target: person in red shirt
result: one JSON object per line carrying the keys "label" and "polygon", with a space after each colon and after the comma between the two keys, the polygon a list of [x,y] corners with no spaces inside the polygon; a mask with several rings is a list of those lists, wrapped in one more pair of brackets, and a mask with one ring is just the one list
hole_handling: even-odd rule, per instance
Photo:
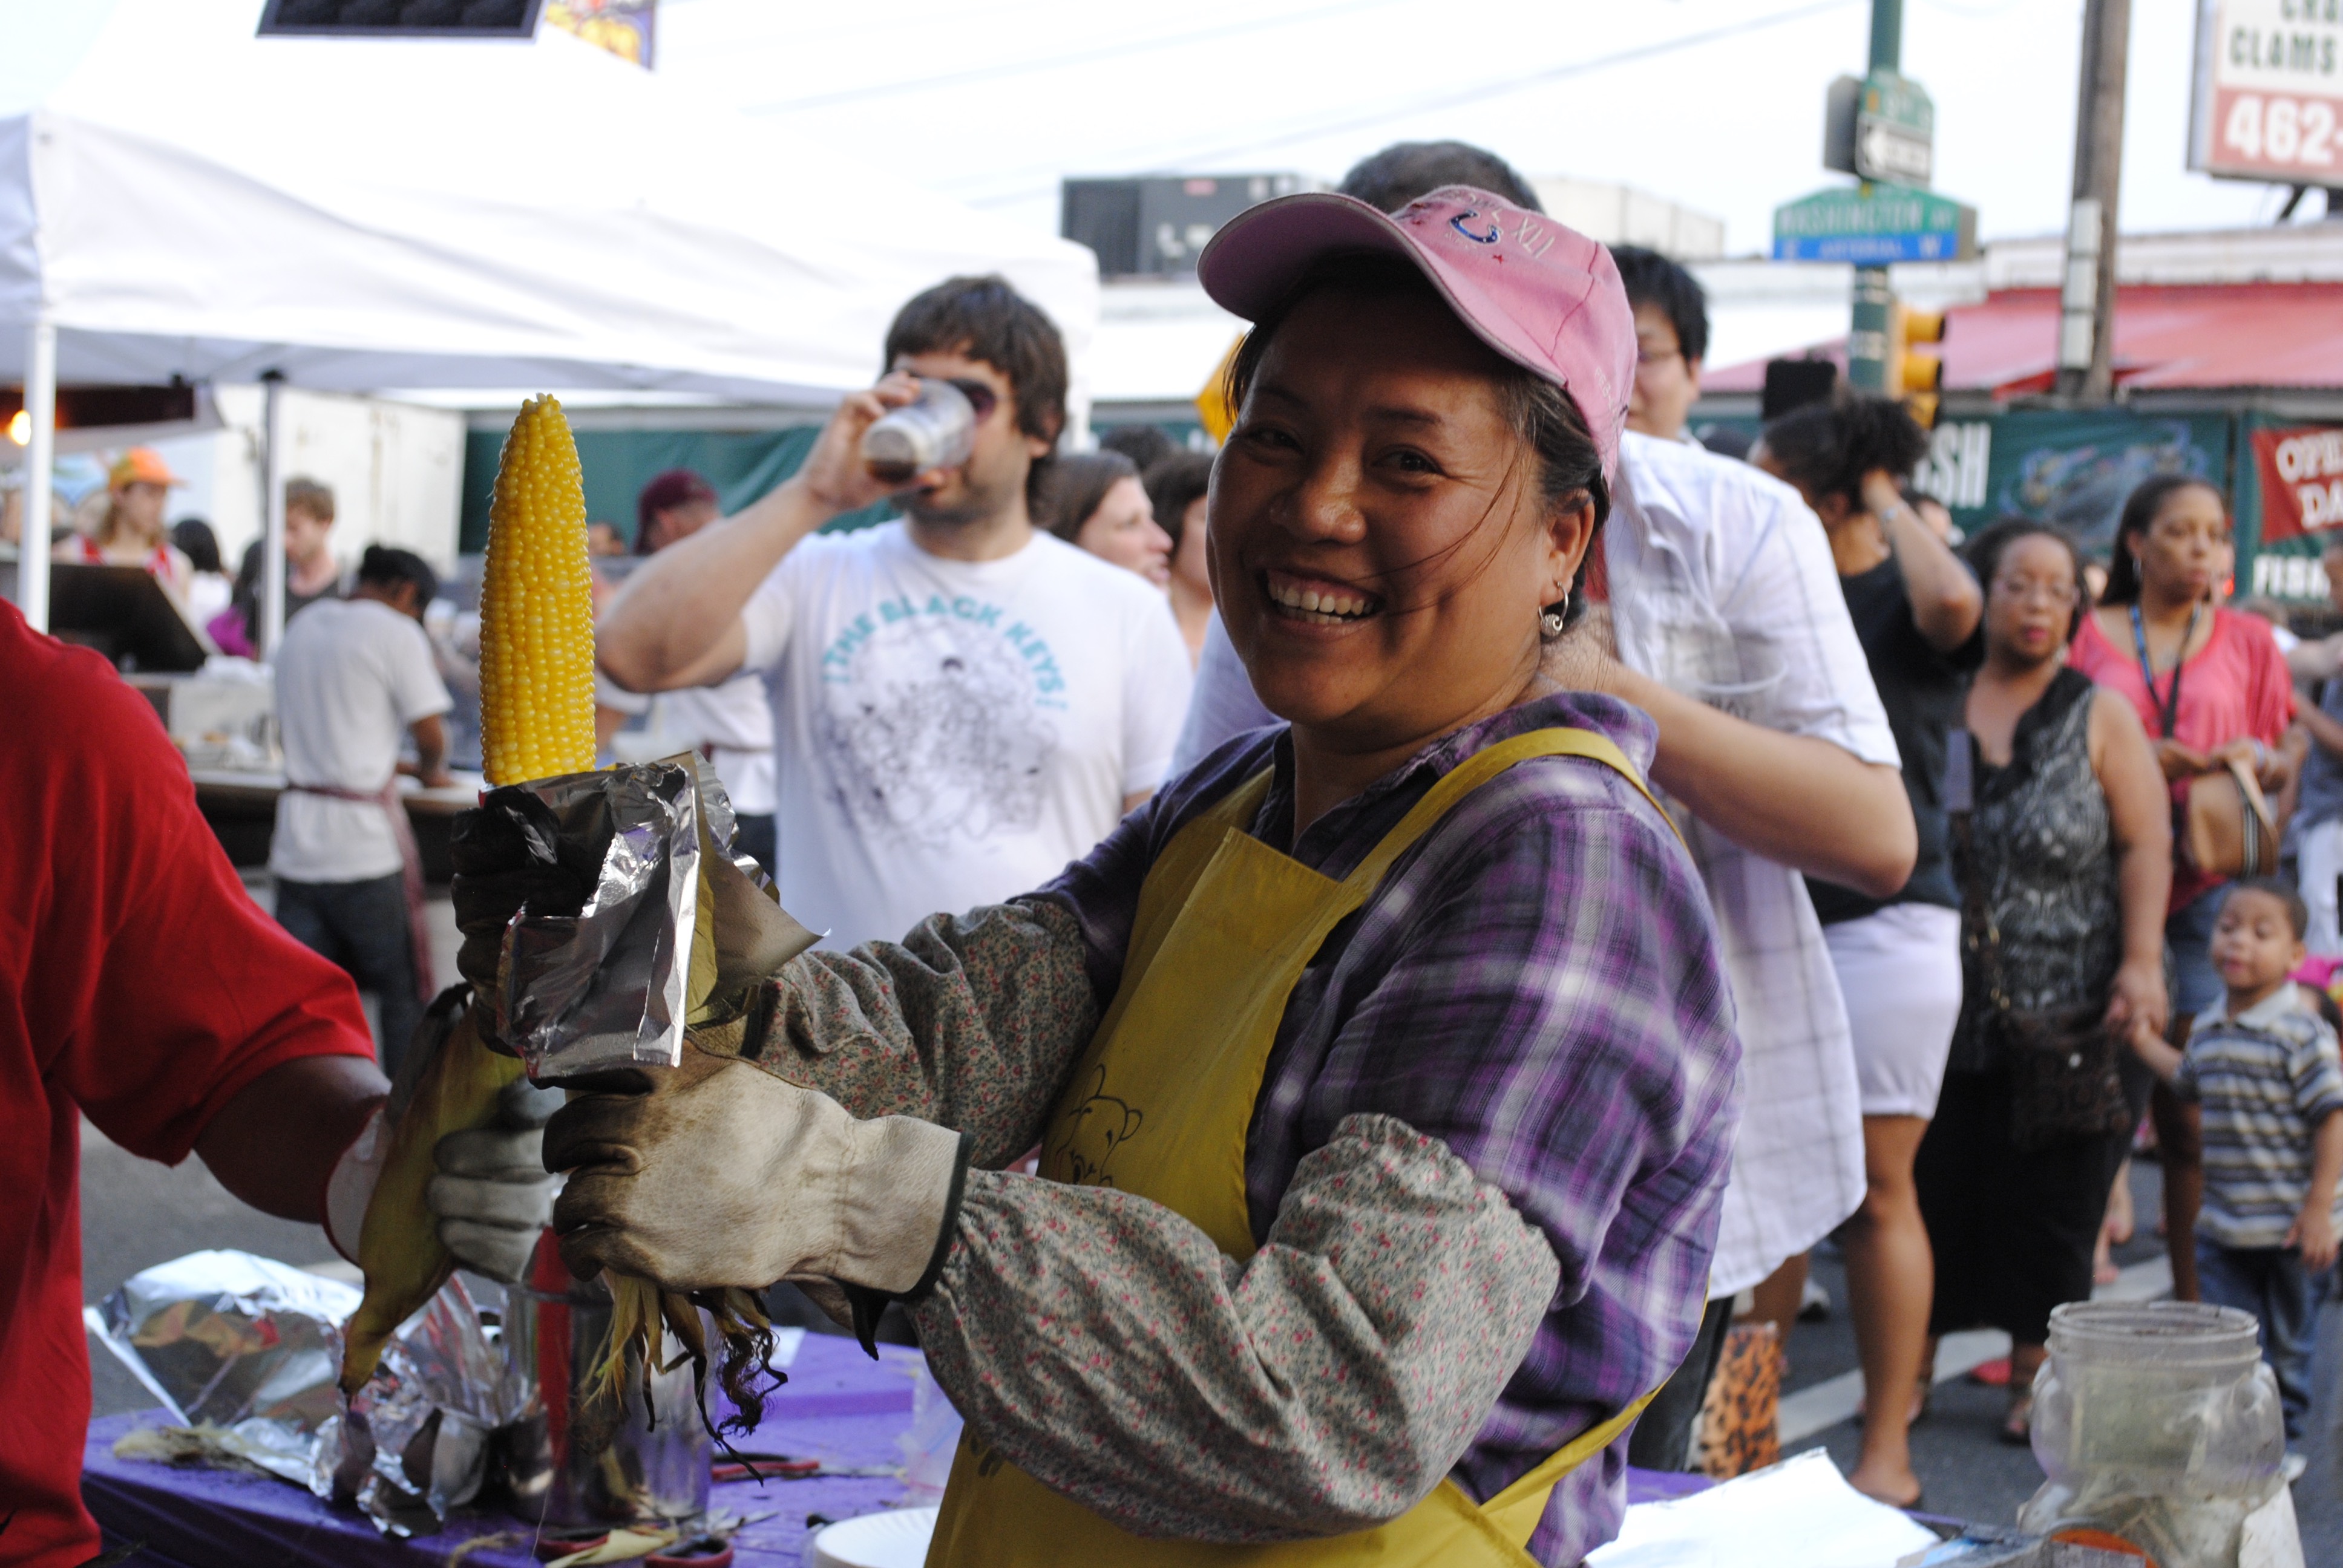
{"label": "person in red shirt", "polygon": [[77,1181],[81,1116],[132,1152],[172,1164],[196,1151],[230,1192],[258,1209],[292,1220],[320,1221],[327,1180],[386,1094],[357,995],[345,972],[297,942],[250,900],[197,809],[188,775],[149,706],[101,657],[35,633],[14,606],[0,602],[0,691],[6,692],[10,736],[0,750],[0,1560],[21,1568],[71,1568],[98,1555],[100,1533],[80,1502],[78,1473],[92,1396],[83,1327]]}
{"label": "person in red shirt", "polygon": [[[2235,565],[2230,520],[2220,491],[2203,477],[2168,474],[2146,480],[2127,499],[2114,541],[2107,583],[2093,613],[2085,618],[2068,658],[2074,668],[2129,700],[2146,726],[2177,807],[2185,802],[2191,779],[2238,759],[2252,769],[2267,794],[2277,797],[2288,782],[2292,763],[2281,745],[2295,711],[2291,676],[2267,622],[2216,604],[2219,584]],[[2181,862],[2173,876],[2166,929],[2172,992],[2170,1039],[2185,1042],[2192,1017],[2222,999],[2225,986],[2208,954],[2222,879]],[[2164,1175],[2167,1236],[2178,1300],[2197,1300],[2194,1224],[2202,1191],[2201,1141],[2195,1110],[2158,1083],[2151,1097]]]}

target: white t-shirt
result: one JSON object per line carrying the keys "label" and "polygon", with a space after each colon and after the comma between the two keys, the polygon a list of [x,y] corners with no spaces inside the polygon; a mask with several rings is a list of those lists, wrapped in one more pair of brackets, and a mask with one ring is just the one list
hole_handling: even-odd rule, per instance
{"label": "white t-shirt", "polygon": [[999,901],[1037,887],[1095,846],[1121,818],[1125,796],[1155,789],[1164,779],[1192,687],[1187,655],[1165,595],[1141,578],[1042,533],[1009,558],[970,563],[928,555],[895,522],[851,534],[814,536],[793,548],[742,610],[749,671],[763,673],[770,694],[776,762],[779,887],[784,907],[839,949],[873,939],[898,940],[926,915]]}
{"label": "white t-shirt", "polygon": [[[277,711],[288,781],[377,793],[394,777],[405,731],[417,720],[448,711],[453,703],[436,668],[427,638],[419,623],[380,602],[365,599],[322,599],[288,622],[275,664]],[[278,799],[269,865],[272,875],[305,882],[343,882],[379,878],[400,870],[400,855],[385,811],[377,804],[288,790]]]}
{"label": "white t-shirt", "polygon": [[[1627,432],[1623,436],[1619,482],[1604,538],[1613,626],[1623,664],[1767,729],[1828,740],[1866,762],[1896,766],[1900,758],[1841,593],[1826,535],[1795,490],[1752,467],[1698,447]],[[1799,875],[1748,852],[1679,809],[1676,815],[1710,890],[1743,1042],[1744,1109],[1710,1281],[1713,1297],[1746,1289],[1821,1239],[1858,1207],[1865,1191],[1860,1101],[1846,1011],[1819,924]]]}
{"label": "white t-shirt", "polygon": [[644,698],[623,692],[598,677],[597,703],[631,713],[648,713],[641,751],[657,758],[689,751],[708,755],[737,815],[769,815],[777,809],[773,717],[765,679],[759,672],[749,668],[711,687],[680,689]]}

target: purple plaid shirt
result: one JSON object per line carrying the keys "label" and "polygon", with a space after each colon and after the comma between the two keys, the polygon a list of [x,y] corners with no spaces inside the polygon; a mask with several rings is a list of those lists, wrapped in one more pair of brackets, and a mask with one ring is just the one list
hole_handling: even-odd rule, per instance
{"label": "purple plaid shirt", "polygon": [[[1527,1352],[1453,1475],[1484,1501],[1580,1432],[1664,1382],[1686,1352],[1700,1320],[1738,1111],[1738,1046],[1709,908],[1700,878],[1665,819],[1625,779],[1587,759],[1546,757],[1519,764],[1471,793],[1396,863],[1362,910],[1337,927],[1294,990],[1269,1063],[1249,1135],[1246,1172],[1256,1240],[1265,1240],[1304,1156],[1326,1144],[1345,1116],[1389,1116],[1445,1146],[1544,1236],[1560,1264],[1560,1285]],[[1252,834],[1329,877],[1344,877],[1447,771],[1477,751],[1538,728],[1574,726],[1608,735],[1639,768],[1649,766],[1654,730],[1642,712],[1604,696],[1564,692],[1524,704],[1444,739],[1288,841],[1292,813],[1291,749],[1281,727],[1234,739],[1132,813],[1098,849],[1041,892],[1076,915],[1100,1004],[1114,995],[1145,872],[1182,826],[1265,766],[1276,771]],[[1544,1563],[1572,1563],[1614,1534],[1624,1505],[1624,1438],[1560,1483],[1529,1549]]]}

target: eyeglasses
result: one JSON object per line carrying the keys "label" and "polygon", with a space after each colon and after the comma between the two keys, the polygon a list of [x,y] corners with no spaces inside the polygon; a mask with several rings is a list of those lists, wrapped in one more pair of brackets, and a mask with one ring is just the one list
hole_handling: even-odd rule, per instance
{"label": "eyeglasses", "polygon": [[2077,597],[2077,588],[2071,579],[2062,582],[1996,577],[1991,586],[1992,594],[2022,603],[2072,604]]}
{"label": "eyeglasses", "polygon": [[980,381],[962,378],[947,378],[946,383],[960,392],[968,400],[977,423],[982,424],[1000,404],[999,396],[991,387]]}

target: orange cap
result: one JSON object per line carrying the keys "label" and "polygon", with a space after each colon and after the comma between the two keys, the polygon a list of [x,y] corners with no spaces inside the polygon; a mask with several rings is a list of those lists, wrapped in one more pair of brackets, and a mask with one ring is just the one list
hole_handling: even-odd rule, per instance
{"label": "orange cap", "polygon": [[129,448],[115,460],[108,471],[108,482],[111,488],[119,489],[131,483],[143,482],[168,487],[184,486],[186,482],[170,469],[160,454],[151,447],[142,446]]}

